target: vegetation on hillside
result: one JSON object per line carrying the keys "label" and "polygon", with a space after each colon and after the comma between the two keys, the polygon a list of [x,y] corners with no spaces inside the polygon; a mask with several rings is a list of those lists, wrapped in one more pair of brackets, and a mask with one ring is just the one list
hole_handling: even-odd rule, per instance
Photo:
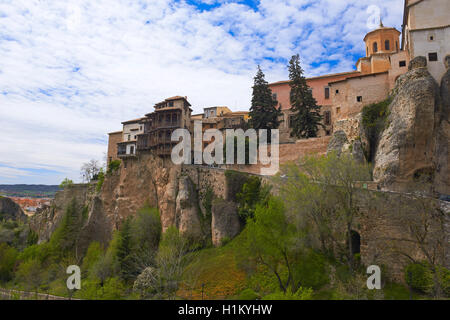
{"label": "vegetation on hillside", "polygon": [[[24,232],[26,226],[4,220],[0,226],[0,235],[16,236],[0,238],[0,286],[85,299],[230,299],[263,300],[350,299],[414,299],[450,295],[450,271],[442,266],[438,258],[412,262],[405,270],[405,280],[408,286],[384,280],[383,290],[367,290],[367,276],[360,260],[359,244],[355,241],[364,191],[358,188],[358,181],[364,180],[369,173],[368,166],[355,162],[351,157],[331,155],[325,156],[313,156],[302,159],[299,163],[285,165],[275,181],[280,196],[270,195],[270,188],[262,183],[260,178],[233,171],[226,171],[232,199],[237,202],[240,216],[245,223],[242,231],[236,238],[223,241],[220,247],[212,247],[210,243],[196,243],[171,226],[163,233],[158,210],[147,206],[123,221],[108,243],[91,242],[86,249],[80,243],[80,233],[86,218],[87,209],[72,201],[68,204],[61,222],[47,243],[36,244],[37,236],[31,232]],[[441,238],[424,236],[419,222],[432,218],[416,208],[424,202],[417,203],[410,201],[421,220],[404,222],[423,242],[419,243],[425,256],[434,257],[431,253],[439,251]],[[73,264],[80,265],[82,273],[82,289],[74,292],[66,289],[66,267]],[[208,189],[201,197],[205,211],[210,214],[214,193]]]}

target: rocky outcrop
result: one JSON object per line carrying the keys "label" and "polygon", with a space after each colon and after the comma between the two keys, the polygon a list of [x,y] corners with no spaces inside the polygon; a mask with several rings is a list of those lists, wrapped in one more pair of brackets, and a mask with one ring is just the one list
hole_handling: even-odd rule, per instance
{"label": "rocky outcrop", "polygon": [[95,193],[95,185],[91,184],[77,184],[65,188],[64,190],[57,192],[50,206],[41,207],[29,220],[30,228],[38,234],[39,238],[39,243],[49,240],[52,233],[56,229],[63,217],[68,204],[73,200],[75,200],[76,206],[78,211],[81,212],[87,208],[89,209],[91,205],[92,199]]}
{"label": "rocky outcrop", "polygon": [[345,132],[340,130],[334,133],[332,138],[328,146],[327,153],[328,154],[332,152],[336,153],[337,157],[344,153],[351,154],[356,161],[361,162],[365,162],[365,157],[363,148],[361,140],[355,140],[350,143]]}
{"label": "rocky outcrop", "polygon": [[218,199],[213,203],[212,210],[212,221],[211,225],[212,231],[212,241],[215,246],[220,246],[223,242],[224,239],[231,239],[238,235],[241,229],[241,226],[237,212],[237,206],[234,202],[228,201],[222,199]]}
{"label": "rocky outcrop", "polygon": [[22,221],[26,221],[27,217],[24,213],[20,206],[11,199],[9,198],[0,196],[0,220],[4,219],[5,220]]}
{"label": "rocky outcrop", "polygon": [[443,116],[440,105],[439,88],[433,78],[425,67],[427,59],[420,57],[410,62],[410,71],[400,77],[396,83],[395,96],[389,108],[389,114],[386,128],[383,132],[375,155],[374,180],[384,189],[403,191],[414,189],[426,183],[432,184],[437,175],[442,174],[437,171],[438,164],[436,155],[443,150],[437,138],[440,124]]}
{"label": "rocky outcrop", "polygon": [[202,235],[202,231],[201,224],[199,217],[200,213],[198,202],[198,197],[194,186],[192,182],[188,176],[180,176],[179,183],[178,194],[176,198],[176,224],[180,232],[194,239],[201,239]]}
{"label": "rocky outcrop", "polygon": [[440,92],[442,104],[440,110],[438,110],[439,117],[437,117],[437,140],[435,153],[436,157],[436,176],[434,181],[436,190],[438,193],[448,195],[450,194],[450,172],[449,167],[450,149],[449,145],[450,137],[450,54],[445,58],[445,63],[447,70],[442,78]]}

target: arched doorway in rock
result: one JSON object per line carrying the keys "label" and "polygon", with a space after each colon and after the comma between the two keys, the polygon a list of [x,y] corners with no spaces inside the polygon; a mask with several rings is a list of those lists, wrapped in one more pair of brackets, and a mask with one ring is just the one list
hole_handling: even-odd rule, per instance
{"label": "arched doorway in rock", "polygon": [[358,254],[360,253],[361,239],[361,237],[359,233],[353,230],[351,230],[351,235],[352,253],[353,255]]}

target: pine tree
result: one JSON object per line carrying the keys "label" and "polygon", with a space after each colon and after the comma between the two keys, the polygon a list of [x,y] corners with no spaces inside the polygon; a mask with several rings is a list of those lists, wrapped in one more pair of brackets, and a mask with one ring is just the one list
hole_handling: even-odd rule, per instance
{"label": "pine tree", "polygon": [[133,248],[132,238],[131,231],[131,219],[129,218],[124,221],[119,234],[119,239],[117,249],[117,258],[119,265],[121,278],[124,280],[130,280],[133,274],[132,265],[132,256],[131,256]]}
{"label": "pine tree", "polygon": [[323,127],[322,120],[322,116],[320,112],[321,107],[317,105],[316,99],[315,100],[303,74],[304,72],[300,65],[300,59],[298,54],[292,57],[289,63],[289,74],[291,90],[290,95],[291,110],[294,112],[293,118],[291,124],[292,128],[291,135],[300,138],[309,138],[318,136],[317,135],[319,125]]}
{"label": "pine tree", "polygon": [[281,110],[276,108],[277,102],[273,97],[271,89],[269,87],[268,83],[265,79],[265,76],[259,65],[256,76],[254,78],[254,82],[252,98],[252,102],[249,115],[250,117],[250,124],[253,129],[273,129],[277,129],[280,124],[279,116],[281,115]]}

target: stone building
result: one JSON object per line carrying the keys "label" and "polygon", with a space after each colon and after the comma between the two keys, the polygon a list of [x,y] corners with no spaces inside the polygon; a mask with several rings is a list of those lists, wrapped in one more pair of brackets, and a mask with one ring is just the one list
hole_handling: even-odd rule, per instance
{"label": "stone building", "polygon": [[446,71],[444,59],[450,52],[450,0],[405,0],[402,39],[402,49],[406,51],[412,59],[419,56],[423,56],[427,58],[428,62],[428,69],[439,84],[443,75]]}

